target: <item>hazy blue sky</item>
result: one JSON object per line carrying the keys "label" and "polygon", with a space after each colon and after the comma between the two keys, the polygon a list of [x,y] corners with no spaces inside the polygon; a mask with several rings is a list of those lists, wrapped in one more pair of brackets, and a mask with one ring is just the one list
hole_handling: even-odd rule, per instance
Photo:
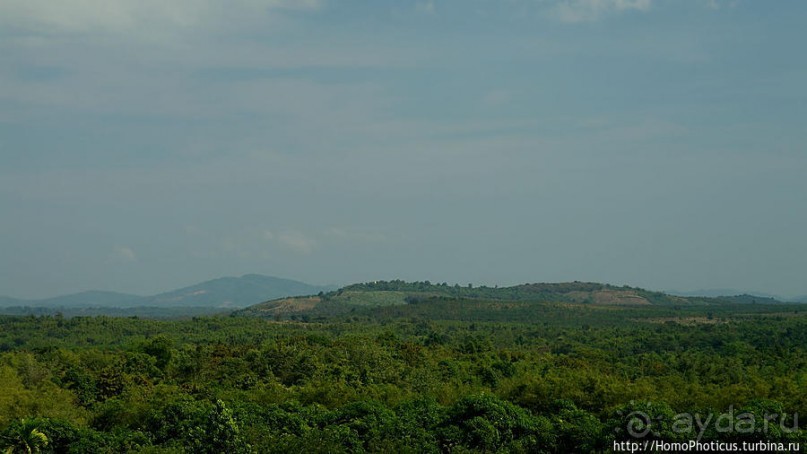
{"label": "hazy blue sky", "polygon": [[807,294],[807,1],[647,0],[356,1],[318,0],[0,0],[0,295],[39,297],[95,288],[147,294],[225,275],[262,273],[322,284],[394,278],[507,285],[525,282],[588,280],[663,289],[740,288],[786,295]]}

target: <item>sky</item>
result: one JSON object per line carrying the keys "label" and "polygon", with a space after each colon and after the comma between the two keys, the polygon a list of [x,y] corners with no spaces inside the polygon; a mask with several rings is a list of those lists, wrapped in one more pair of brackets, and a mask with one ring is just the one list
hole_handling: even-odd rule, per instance
{"label": "sky", "polygon": [[376,0],[174,0],[0,0],[0,295],[34,299],[96,288],[148,295],[216,277],[260,273],[325,285],[394,278],[494,285],[582,280],[665,290],[728,288],[787,296],[807,295],[807,52],[807,3],[802,1],[700,0]]}

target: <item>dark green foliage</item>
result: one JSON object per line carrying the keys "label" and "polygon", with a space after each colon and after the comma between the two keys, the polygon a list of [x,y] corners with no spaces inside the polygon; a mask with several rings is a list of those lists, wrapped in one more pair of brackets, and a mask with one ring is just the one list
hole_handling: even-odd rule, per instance
{"label": "dark green foliage", "polygon": [[222,400],[217,399],[212,409],[209,410],[203,422],[191,428],[188,432],[191,439],[189,444],[194,452],[215,454],[220,453],[234,453],[249,452],[249,447],[240,435],[240,425],[233,416],[233,413]]}
{"label": "dark green foliage", "polygon": [[459,446],[486,451],[549,451],[554,449],[555,441],[554,429],[547,418],[540,416],[533,416],[523,409],[508,402],[490,395],[478,395],[464,398],[457,402],[448,410],[446,418],[438,428],[437,432],[443,450],[450,451]]}
{"label": "dark green foliage", "polygon": [[10,452],[32,453],[36,453],[40,452],[47,447],[50,441],[45,433],[42,432],[42,424],[37,420],[24,419],[11,423],[0,435],[0,448],[6,449]]}
{"label": "dark green foliage", "polygon": [[171,359],[172,355],[172,350],[173,344],[167,336],[163,335],[158,335],[143,344],[143,352],[155,358],[157,367],[163,369]]}
{"label": "dark green foliage", "polygon": [[604,451],[607,447],[608,434],[605,433],[605,426],[596,415],[584,410],[576,408],[575,404],[570,401],[561,401],[563,405],[558,405],[554,415],[551,419],[556,437],[556,447],[559,452],[592,453]]}

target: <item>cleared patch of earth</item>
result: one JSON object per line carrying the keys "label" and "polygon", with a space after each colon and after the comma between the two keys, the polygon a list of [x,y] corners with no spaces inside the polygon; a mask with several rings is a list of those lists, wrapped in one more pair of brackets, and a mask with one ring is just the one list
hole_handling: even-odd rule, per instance
{"label": "cleared patch of earth", "polygon": [[647,299],[637,294],[631,290],[618,290],[605,289],[589,292],[584,292],[578,291],[570,292],[566,295],[574,300],[573,301],[581,303],[588,303],[600,305],[647,305],[652,304]]}
{"label": "cleared patch of earth", "polygon": [[714,318],[710,318],[703,316],[701,317],[695,316],[689,317],[663,317],[639,319],[635,319],[635,321],[661,324],[666,323],[673,323],[687,326],[702,325],[710,325],[726,323],[728,322]]}
{"label": "cleared patch of earth", "polygon": [[304,297],[286,298],[264,303],[258,307],[253,308],[257,313],[270,314],[288,314],[304,312],[312,309],[321,302],[321,298],[317,296],[310,297]]}

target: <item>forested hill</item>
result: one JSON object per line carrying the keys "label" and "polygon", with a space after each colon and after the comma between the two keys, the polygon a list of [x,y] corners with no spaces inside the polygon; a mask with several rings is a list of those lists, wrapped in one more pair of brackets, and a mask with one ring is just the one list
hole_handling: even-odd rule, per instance
{"label": "forested hill", "polygon": [[291,318],[295,316],[324,317],[352,312],[374,310],[376,314],[409,314],[414,311],[431,311],[429,318],[442,317],[451,312],[458,301],[471,302],[462,308],[477,307],[483,313],[501,312],[508,307],[507,316],[513,318],[520,316],[517,309],[530,312],[538,310],[536,304],[563,304],[582,307],[635,309],[645,307],[673,307],[727,303],[734,304],[776,304],[781,302],[771,298],[743,295],[712,298],[689,296],[678,296],[631,287],[587,282],[535,283],[504,287],[494,287],[394,280],[352,284],[339,289],[315,286],[292,280],[254,274],[238,277],[224,277],[152,296],[140,296],[112,292],[92,291],[40,300],[22,300],[0,297],[0,313],[19,315],[44,315],[58,312],[68,316],[107,315],[117,316],[178,317],[227,312],[242,308],[236,315],[253,315],[277,318]]}
{"label": "forested hill", "polygon": [[451,286],[446,283],[433,284],[428,281],[408,283],[400,280],[394,280],[350,285],[336,292],[338,297],[345,293],[382,291],[405,292],[413,297],[422,296],[443,296],[474,299],[487,299],[494,300],[587,303],[617,305],[658,304],[678,304],[687,303],[703,299],[683,298],[626,286],[621,287],[608,284],[586,282],[546,283],[529,283],[509,287],[465,286],[456,285]]}
{"label": "forested hill", "polygon": [[522,284],[510,287],[463,286],[444,283],[412,282],[394,280],[355,284],[315,296],[275,299],[234,312],[235,316],[253,316],[289,319],[323,320],[329,317],[360,314],[375,318],[418,317],[430,319],[507,320],[531,319],[553,313],[560,317],[570,317],[575,313],[598,314],[599,318],[618,317],[623,318],[642,311],[658,315],[662,311],[674,311],[689,307],[703,308],[707,306],[722,307],[750,306],[756,304],[781,303],[773,299],[751,298],[745,295],[715,298],[675,296],[633,287],[584,282]]}

